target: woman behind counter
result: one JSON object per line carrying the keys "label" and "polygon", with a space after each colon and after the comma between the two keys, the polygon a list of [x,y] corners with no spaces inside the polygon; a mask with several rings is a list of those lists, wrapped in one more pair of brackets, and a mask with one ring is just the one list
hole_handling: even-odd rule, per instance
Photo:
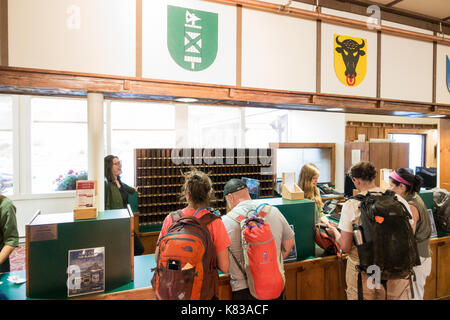
{"label": "woman behind counter", "polygon": [[315,202],[316,222],[317,224],[319,219],[322,224],[328,225],[329,221],[323,212],[324,204],[321,197],[319,189],[317,186],[318,179],[320,174],[318,167],[311,163],[308,163],[303,166],[300,173],[298,186],[303,190],[305,199],[311,200]]}
{"label": "woman behind counter", "polygon": [[[121,181],[120,176],[122,173],[122,164],[118,157],[113,155],[109,155],[104,158],[105,186],[105,210],[122,209],[127,208],[128,200],[128,195],[138,191],[134,188],[129,186]],[[134,234],[134,255],[140,255],[144,253],[144,248],[135,232]]]}

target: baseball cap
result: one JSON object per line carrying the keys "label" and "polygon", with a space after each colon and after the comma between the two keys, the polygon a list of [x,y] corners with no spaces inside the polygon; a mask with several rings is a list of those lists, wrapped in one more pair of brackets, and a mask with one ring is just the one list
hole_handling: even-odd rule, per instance
{"label": "baseball cap", "polygon": [[241,179],[233,178],[234,179],[230,179],[226,184],[224,188],[224,197],[229,194],[236,192],[245,188],[247,188],[247,186]]}

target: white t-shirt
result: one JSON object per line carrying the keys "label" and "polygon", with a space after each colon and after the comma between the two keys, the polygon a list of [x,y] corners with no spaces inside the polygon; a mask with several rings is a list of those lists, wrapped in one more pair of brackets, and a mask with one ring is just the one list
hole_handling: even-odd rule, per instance
{"label": "white t-shirt", "polygon": [[[359,208],[360,201],[354,199],[350,199],[345,202],[342,208],[340,220],[338,226],[341,231],[353,232],[353,224],[361,225],[361,219],[360,221],[361,212]],[[356,246],[353,244],[351,249],[349,253],[349,258],[351,258],[355,263],[359,263],[359,259]],[[408,211],[411,216],[410,222],[413,227],[414,222],[412,218],[412,214],[409,205],[406,200],[399,195],[396,195],[397,199],[404,204]],[[386,190],[376,187],[360,193],[363,195],[367,194],[368,191],[373,192],[378,192],[382,193]]]}

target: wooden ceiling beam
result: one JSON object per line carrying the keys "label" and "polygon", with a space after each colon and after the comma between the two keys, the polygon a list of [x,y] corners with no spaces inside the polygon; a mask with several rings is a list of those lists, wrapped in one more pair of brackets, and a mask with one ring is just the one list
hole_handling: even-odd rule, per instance
{"label": "wooden ceiling beam", "polygon": [[450,105],[365,97],[359,97],[313,92],[304,92],[262,89],[244,87],[183,82],[92,74],[21,68],[5,67],[0,67],[0,93],[15,94],[65,96],[86,96],[88,92],[101,92],[109,99],[144,100],[166,102],[176,102],[176,97],[188,97],[198,99],[198,104],[250,107],[262,107],[297,110],[323,111],[328,108],[343,108],[345,112],[397,115],[401,113],[420,114],[443,114],[450,117]]}

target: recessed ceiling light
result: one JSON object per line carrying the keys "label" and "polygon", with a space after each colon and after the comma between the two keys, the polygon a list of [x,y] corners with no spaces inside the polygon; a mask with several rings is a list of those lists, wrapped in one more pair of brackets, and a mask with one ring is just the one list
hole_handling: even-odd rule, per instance
{"label": "recessed ceiling light", "polygon": [[198,100],[194,98],[189,98],[183,97],[185,98],[179,98],[173,99],[178,102],[190,103],[197,102]]}
{"label": "recessed ceiling light", "polygon": [[434,118],[441,118],[446,116],[444,115],[432,115],[427,117]]}
{"label": "recessed ceiling light", "polygon": [[328,108],[324,110],[328,111],[342,111],[345,109],[341,108]]}

